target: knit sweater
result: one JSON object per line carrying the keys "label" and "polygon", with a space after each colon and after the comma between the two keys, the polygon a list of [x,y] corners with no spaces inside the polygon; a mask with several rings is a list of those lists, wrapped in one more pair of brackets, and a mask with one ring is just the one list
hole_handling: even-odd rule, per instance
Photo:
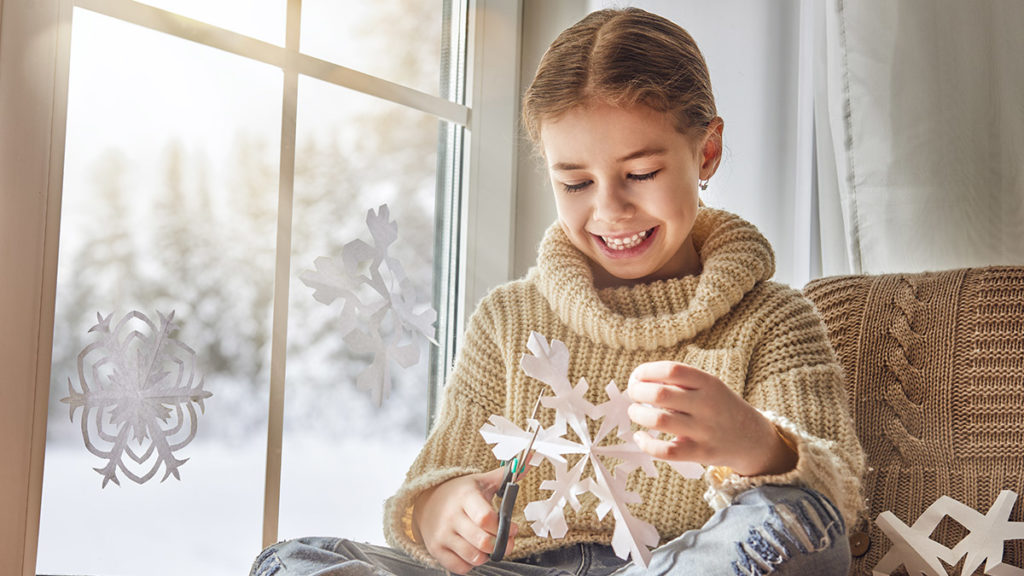
{"label": "knit sweater", "polygon": [[[774,255],[768,242],[751,224],[730,213],[701,207],[691,234],[703,266],[700,274],[623,287],[596,289],[588,259],[572,245],[556,222],[542,240],[536,266],[523,278],[493,289],[481,302],[471,318],[434,427],[400,489],[385,505],[384,531],[389,544],[426,563],[434,563],[423,546],[408,537],[405,522],[418,494],[456,476],[492,470],[499,465],[479,431],[492,414],[500,414],[523,426],[546,385],[529,377],[519,368],[531,330],[565,343],[570,351],[569,381],[585,378],[591,385],[586,398],[595,405],[607,400],[604,386],[612,380],[623,390],[632,371],[638,364],[659,360],[680,361],[714,374],[774,422],[796,446],[799,460],[794,470],[775,476],[741,477],[726,469],[709,468],[703,479],[686,479],[659,461],[657,478],[634,470],[626,486],[642,496],[643,502],[630,506],[635,516],[655,526],[663,543],[699,526],[746,488],[768,483],[803,484],[827,495],[850,525],[863,506],[859,489],[864,459],[846,405],[841,370],[821,322],[810,302],[790,287],[767,281],[774,272]],[[539,484],[554,473],[546,462],[522,477],[514,517],[521,530],[510,560],[579,542],[610,543],[614,527],[611,514],[600,521],[595,513],[596,499],[583,496],[581,510],[564,509],[569,531],[563,539],[540,538],[532,533],[522,513],[527,503],[549,497]],[[554,423],[554,411],[541,408],[537,417],[545,427]]]}

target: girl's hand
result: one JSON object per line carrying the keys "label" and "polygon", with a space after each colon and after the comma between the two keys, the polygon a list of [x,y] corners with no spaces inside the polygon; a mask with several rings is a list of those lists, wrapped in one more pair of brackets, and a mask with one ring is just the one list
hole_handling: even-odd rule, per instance
{"label": "girl's hand", "polygon": [[633,371],[627,391],[634,404],[629,407],[629,416],[637,425],[675,436],[667,441],[637,432],[634,436],[641,449],[657,458],[668,460],[689,460],[708,465],[727,466],[740,475],[748,476],[784,473],[795,468],[797,456],[776,432],[771,422],[715,376],[679,362],[662,361],[642,364]]}
{"label": "girl's hand", "polygon": [[[413,523],[418,531],[417,538],[421,540],[432,557],[446,569],[456,574],[464,574],[473,568],[486,562],[494,547],[499,517],[492,504],[492,500],[501,485],[505,470],[503,466],[489,472],[453,478],[425,492],[417,498],[414,508]],[[509,541],[506,550],[512,550],[518,527],[513,523],[510,527]]]}

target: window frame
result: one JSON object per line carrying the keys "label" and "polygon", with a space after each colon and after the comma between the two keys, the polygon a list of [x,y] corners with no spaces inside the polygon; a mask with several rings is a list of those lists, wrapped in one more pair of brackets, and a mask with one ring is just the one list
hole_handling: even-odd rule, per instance
{"label": "window frame", "polygon": [[[68,87],[71,17],[74,6],[104,13],[108,5],[117,5],[147,22],[164,11],[125,0],[0,0],[0,204],[0,266],[4,280],[0,285],[0,364],[8,377],[0,387],[0,446],[6,462],[0,469],[0,509],[14,511],[0,518],[0,573],[35,575],[41,500],[53,334]],[[460,125],[448,137],[450,166],[443,167],[455,190],[439,231],[443,242],[454,243],[454,263],[438,286],[446,291],[438,311],[449,319],[439,337],[442,345],[434,371],[442,383],[450,368],[467,315],[490,288],[510,279],[512,271],[518,123],[518,76],[501,71],[518,69],[522,0],[465,0],[465,31],[467,51],[459,61],[466,71],[461,93],[451,102],[288,50],[298,40],[289,34],[284,48],[227,31],[205,41],[180,30],[173,34],[231,51],[230,46],[212,44],[225,37],[238,41],[287,71],[282,103],[288,107],[289,78],[304,74],[324,79],[322,75],[341,75],[345,86],[430,113]],[[285,343],[274,343],[280,357],[272,369],[272,396],[283,393]],[[288,266],[279,263],[275,291],[275,325],[280,297],[287,307]],[[276,508],[264,521],[263,545],[276,541]],[[290,220],[290,199],[279,211],[279,221]],[[289,258],[288,246],[281,246],[279,223],[278,258]],[[272,509],[279,503],[269,494],[264,505]],[[289,0],[289,19],[301,1]],[[274,373],[279,374],[279,390],[273,391]],[[288,160],[282,152],[282,181]],[[217,28],[203,23],[199,30]]]}

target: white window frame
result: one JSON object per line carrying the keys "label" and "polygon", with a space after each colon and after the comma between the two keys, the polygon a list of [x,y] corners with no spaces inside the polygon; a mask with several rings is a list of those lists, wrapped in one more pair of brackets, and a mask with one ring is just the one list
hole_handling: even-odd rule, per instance
{"label": "white window frame", "polygon": [[[0,0],[0,368],[0,511],[0,574],[29,576],[35,573],[43,474],[53,332],[67,103],[68,59],[72,6],[102,11],[107,4],[102,0]],[[459,263],[444,285],[453,295],[442,308],[451,320],[444,341],[438,374],[446,374],[468,314],[488,289],[510,279],[512,272],[518,126],[518,74],[519,48],[522,0],[470,0],[467,24],[468,46],[465,104],[453,103],[253,39],[242,41],[260,59],[292,70],[286,74],[284,106],[294,106],[294,83],[298,73],[343,82],[346,86],[445,118],[464,126],[464,163],[454,169],[458,192],[452,202],[457,215],[449,231],[458,248]],[[271,401],[283,392],[283,344],[274,342]],[[158,9],[127,2],[127,10],[149,27],[174,26],[152,21]],[[263,545],[276,539],[276,508],[265,515]],[[287,302],[287,277],[276,277],[275,310]],[[290,225],[290,192],[287,204],[279,209],[280,226]],[[211,38],[190,38],[225,50],[231,47],[217,44],[220,33]],[[278,241],[279,258],[288,258],[289,246]],[[286,154],[282,154],[282,182],[289,164]],[[267,509],[277,506],[273,495],[266,496]],[[245,38],[227,31],[234,41]],[[171,31],[188,38],[188,31]]]}

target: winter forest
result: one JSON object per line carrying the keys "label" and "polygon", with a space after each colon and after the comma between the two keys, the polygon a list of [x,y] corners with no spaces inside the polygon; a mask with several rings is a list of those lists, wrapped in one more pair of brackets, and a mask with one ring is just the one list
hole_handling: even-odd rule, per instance
{"label": "winter forest", "polygon": [[[244,571],[260,547],[278,222],[282,77],[279,70],[75,9],[58,279],[38,569],[39,573],[160,574],[144,558],[167,557],[166,573],[218,574]],[[353,351],[339,335],[342,307],[322,305],[299,277],[320,256],[340,257],[343,245],[357,239],[370,240],[366,212],[386,203],[399,232],[387,255],[399,260],[420,302],[433,303],[435,194],[439,138],[448,128],[434,117],[300,76],[290,248],[286,381],[280,537],[329,534],[379,542],[382,501],[397,487],[425,435],[430,346],[423,340],[417,364],[407,369],[391,366],[392,392],[380,407],[354,383],[373,357]],[[102,488],[98,470],[104,463],[83,446],[82,411],[72,414],[63,399],[79,386],[78,356],[97,336],[89,330],[110,314],[115,322],[136,309],[153,320],[174,312],[175,338],[192,349],[207,392],[194,441],[178,453],[180,477],[137,484],[125,479]],[[324,46],[344,37],[344,58],[355,54],[368,63],[338,62],[429,93],[438,94],[441,33],[440,4],[387,1],[361,7],[356,15],[308,14],[310,38],[319,25]],[[213,543],[226,532],[230,542]]]}

